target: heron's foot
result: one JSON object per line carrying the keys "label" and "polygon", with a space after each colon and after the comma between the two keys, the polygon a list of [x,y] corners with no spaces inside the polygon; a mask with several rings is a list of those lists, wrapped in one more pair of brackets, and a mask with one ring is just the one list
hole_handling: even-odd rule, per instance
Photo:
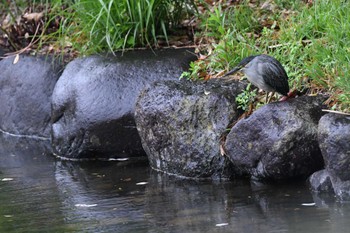
{"label": "heron's foot", "polygon": [[294,98],[298,95],[298,91],[296,90],[292,90],[294,91],[290,91],[287,95],[288,96],[284,96],[279,99],[279,101],[285,101],[289,99]]}

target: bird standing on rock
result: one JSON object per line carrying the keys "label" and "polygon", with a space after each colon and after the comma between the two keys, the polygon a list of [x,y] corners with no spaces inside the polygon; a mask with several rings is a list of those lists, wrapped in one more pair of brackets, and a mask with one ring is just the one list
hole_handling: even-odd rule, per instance
{"label": "bird standing on rock", "polygon": [[243,59],[235,68],[223,76],[227,76],[235,73],[241,71],[245,74],[248,80],[254,85],[263,90],[267,92],[267,98],[269,92],[278,93],[284,96],[282,100],[288,99],[289,95],[289,90],[288,77],[285,70],[279,61],[272,57],[264,54],[260,54],[262,55],[249,56]]}

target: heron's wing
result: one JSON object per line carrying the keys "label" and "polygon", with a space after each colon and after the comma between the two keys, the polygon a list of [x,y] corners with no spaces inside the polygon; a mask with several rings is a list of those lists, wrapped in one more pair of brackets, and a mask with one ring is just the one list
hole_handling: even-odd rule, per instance
{"label": "heron's wing", "polygon": [[275,60],[269,60],[268,62],[264,62],[260,64],[259,69],[260,74],[263,78],[265,83],[270,86],[279,93],[287,97],[289,90],[288,77],[283,67],[278,61],[274,59]]}

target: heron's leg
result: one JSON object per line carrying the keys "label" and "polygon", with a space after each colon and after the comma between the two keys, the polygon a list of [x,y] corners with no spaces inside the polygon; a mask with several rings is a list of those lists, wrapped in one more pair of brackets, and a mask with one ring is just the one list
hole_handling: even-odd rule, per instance
{"label": "heron's leg", "polygon": [[266,103],[270,103],[272,99],[275,94],[275,92],[272,92],[270,98],[268,98],[268,94],[270,93],[267,93],[266,98]]}

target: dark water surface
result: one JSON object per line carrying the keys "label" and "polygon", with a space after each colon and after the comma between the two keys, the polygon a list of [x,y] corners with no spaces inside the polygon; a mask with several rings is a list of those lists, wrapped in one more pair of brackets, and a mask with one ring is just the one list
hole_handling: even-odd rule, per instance
{"label": "dark water surface", "polygon": [[265,185],[253,184],[247,181],[216,182],[206,181],[199,182],[179,179],[151,171],[145,163],[97,162],[81,163],[60,161],[45,153],[48,148],[47,144],[40,141],[6,137],[2,136],[0,140],[0,232],[151,232],[235,232],[239,233],[270,232],[350,232],[350,203],[340,203],[332,197],[317,197],[310,192],[304,182],[285,185]]}

